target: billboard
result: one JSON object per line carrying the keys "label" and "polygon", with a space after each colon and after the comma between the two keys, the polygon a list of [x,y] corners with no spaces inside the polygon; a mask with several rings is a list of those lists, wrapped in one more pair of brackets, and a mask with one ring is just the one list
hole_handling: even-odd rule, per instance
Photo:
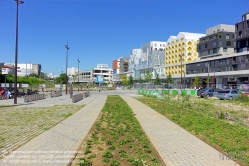
{"label": "billboard", "polygon": [[96,83],[104,83],[104,77],[102,76],[97,76],[96,79]]}

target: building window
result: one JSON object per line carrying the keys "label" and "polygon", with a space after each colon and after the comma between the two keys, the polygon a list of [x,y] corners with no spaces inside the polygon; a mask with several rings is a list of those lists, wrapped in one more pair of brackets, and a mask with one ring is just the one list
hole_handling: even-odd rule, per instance
{"label": "building window", "polygon": [[234,39],[234,33],[232,36],[232,39]]}
{"label": "building window", "polygon": [[226,41],[226,46],[231,46],[231,41]]}
{"label": "building window", "polygon": [[217,48],[214,48],[213,51],[214,54],[217,53]]}
{"label": "building window", "polygon": [[227,48],[223,48],[223,52],[227,52]]}
{"label": "building window", "polygon": [[226,39],[229,39],[229,34],[226,34]]}
{"label": "building window", "polygon": [[242,31],[239,31],[239,38],[243,37],[242,36]]}
{"label": "building window", "polygon": [[154,44],[154,47],[157,47],[157,44]]}
{"label": "building window", "polygon": [[199,51],[201,49],[201,45],[199,45]]}
{"label": "building window", "polygon": [[205,44],[205,48],[207,48],[207,44]]}
{"label": "building window", "polygon": [[219,41],[220,47],[222,45],[222,41]]}
{"label": "building window", "polygon": [[213,46],[216,46],[216,42],[213,42]]}

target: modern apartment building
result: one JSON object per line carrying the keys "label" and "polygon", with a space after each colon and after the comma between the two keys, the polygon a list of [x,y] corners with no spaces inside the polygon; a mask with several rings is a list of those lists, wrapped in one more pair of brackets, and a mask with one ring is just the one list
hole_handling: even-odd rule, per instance
{"label": "modern apartment building", "polygon": [[129,60],[129,67],[128,71],[131,75],[132,73],[133,78],[136,79],[134,78],[139,78],[140,76],[140,72],[139,75],[136,75],[134,74],[139,72],[135,72],[139,70],[141,63],[141,57],[142,49],[133,49],[132,48],[131,53]]}
{"label": "modern apartment building", "polygon": [[246,12],[246,13],[242,15],[242,21],[235,24],[235,33],[236,35],[235,34],[236,40],[236,47],[235,52],[238,52],[249,51],[249,12]]}
{"label": "modern apartment building", "polygon": [[204,58],[217,56],[226,55],[234,53],[235,43],[234,45],[235,35],[235,27],[236,26],[232,25],[219,24],[219,25],[209,28],[206,31],[206,36],[199,39],[199,43],[197,44],[197,48],[198,54],[200,59]]}
{"label": "modern apartment building", "polygon": [[176,84],[181,84],[181,79],[178,79],[184,75],[185,73],[185,64],[199,59],[198,54],[196,49],[199,38],[206,36],[205,34],[194,33],[184,32],[178,32],[180,33],[176,36],[170,36],[168,40],[167,39],[166,50],[166,59],[165,57],[166,63],[166,73],[164,74],[168,75],[171,74],[175,79],[174,78]]}
{"label": "modern apartment building", "polygon": [[[152,73],[154,78],[157,75],[155,74],[164,75],[164,73],[161,73],[164,71],[165,65],[165,60],[164,62],[165,56],[165,50],[166,42],[158,41],[150,41],[150,42],[143,44],[141,48],[141,55],[139,61],[138,68],[135,72],[135,79],[138,80],[140,76],[142,76],[148,71]],[[157,69],[154,70],[155,66]]]}
{"label": "modern apartment building", "polygon": [[241,84],[248,84],[249,76],[249,52],[242,52],[240,53],[234,53],[229,55],[223,56],[212,57],[199,60],[195,62],[188,63],[186,66],[186,73],[185,84],[188,85],[193,85],[193,81],[196,76],[198,75],[201,79],[201,84],[202,86],[206,86],[207,82],[206,81],[209,75],[210,81],[210,85],[217,88],[222,88],[232,86],[237,86]]}

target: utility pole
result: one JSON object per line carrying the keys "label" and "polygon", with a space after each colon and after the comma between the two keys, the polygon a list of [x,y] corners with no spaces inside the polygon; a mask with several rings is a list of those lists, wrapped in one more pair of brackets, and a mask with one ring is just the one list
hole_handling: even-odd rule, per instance
{"label": "utility pole", "polygon": [[24,2],[25,1],[15,0],[17,5],[16,8],[16,38],[15,53],[15,61],[14,76],[14,83],[15,87],[14,92],[14,104],[17,104],[17,67],[18,61],[17,63],[18,59],[18,10],[19,4],[23,4]]}
{"label": "utility pole", "polygon": [[181,62],[181,90],[182,88],[182,52],[180,56]]}
{"label": "utility pole", "polygon": [[77,60],[78,64],[78,93],[79,91],[79,62],[80,64],[79,55]]}
{"label": "utility pole", "polygon": [[207,84],[208,84],[207,86],[209,89],[209,79],[210,67],[210,63],[208,63],[208,71]]}
{"label": "utility pole", "polygon": [[70,49],[68,45],[68,37],[67,39],[67,44],[65,45],[66,51],[66,95],[67,93],[67,82],[68,84],[67,75],[68,61],[68,50]]}

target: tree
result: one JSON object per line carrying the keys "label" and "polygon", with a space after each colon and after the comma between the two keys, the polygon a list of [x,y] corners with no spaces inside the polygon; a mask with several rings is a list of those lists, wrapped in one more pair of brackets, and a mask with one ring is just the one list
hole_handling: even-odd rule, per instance
{"label": "tree", "polygon": [[193,84],[195,85],[196,88],[200,83],[200,79],[198,75],[195,77]]}
{"label": "tree", "polygon": [[55,78],[54,81],[56,84],[66,84],[68,81],[68,75],[67,77],[66,73],[61,73],[60,76]]}
{"label": "tree", "polygon": [[128,84],[127,75],[122,75],[121,77],[121,81],[123,85],[127,85]]}
{"label": "tree", "polygon": [[132,86],[134,84],[134,80],[132,75],[129,76],[128,84]]}
{"label": "tree", "polygon": [[148,87],[148,83],[151,82],[152,76],[153,76],[152,73],[151,73],[147,70],[145,74],[144,75],[145,82],[147,83],[147,89]]}
{"label": "tree", "polygon": [[156,74],[156,78],[154,82],[155,85],[159,85],[160,83],[160,79],[158,74]]}
{"label": "tree", "polygon": [[167,75],[166,79],[166,83],[171,84],[173,83],[173,80],[171,74]]}
{"label": "tree", "polygon": [[40,78],[45,80],[49,80],[49,79],[46,73],[41,72],[40,77]]}
{"label": "tree", "polygon": [[144,82],[143,78],[140,76],[138,81],[140,85],[139,89],[140,87],[141,89],[141,84]]}
{"label": "tree", "polygon": [[31,77],[39,78],[39,77],[36,73],[32,73],[28,76]]}

